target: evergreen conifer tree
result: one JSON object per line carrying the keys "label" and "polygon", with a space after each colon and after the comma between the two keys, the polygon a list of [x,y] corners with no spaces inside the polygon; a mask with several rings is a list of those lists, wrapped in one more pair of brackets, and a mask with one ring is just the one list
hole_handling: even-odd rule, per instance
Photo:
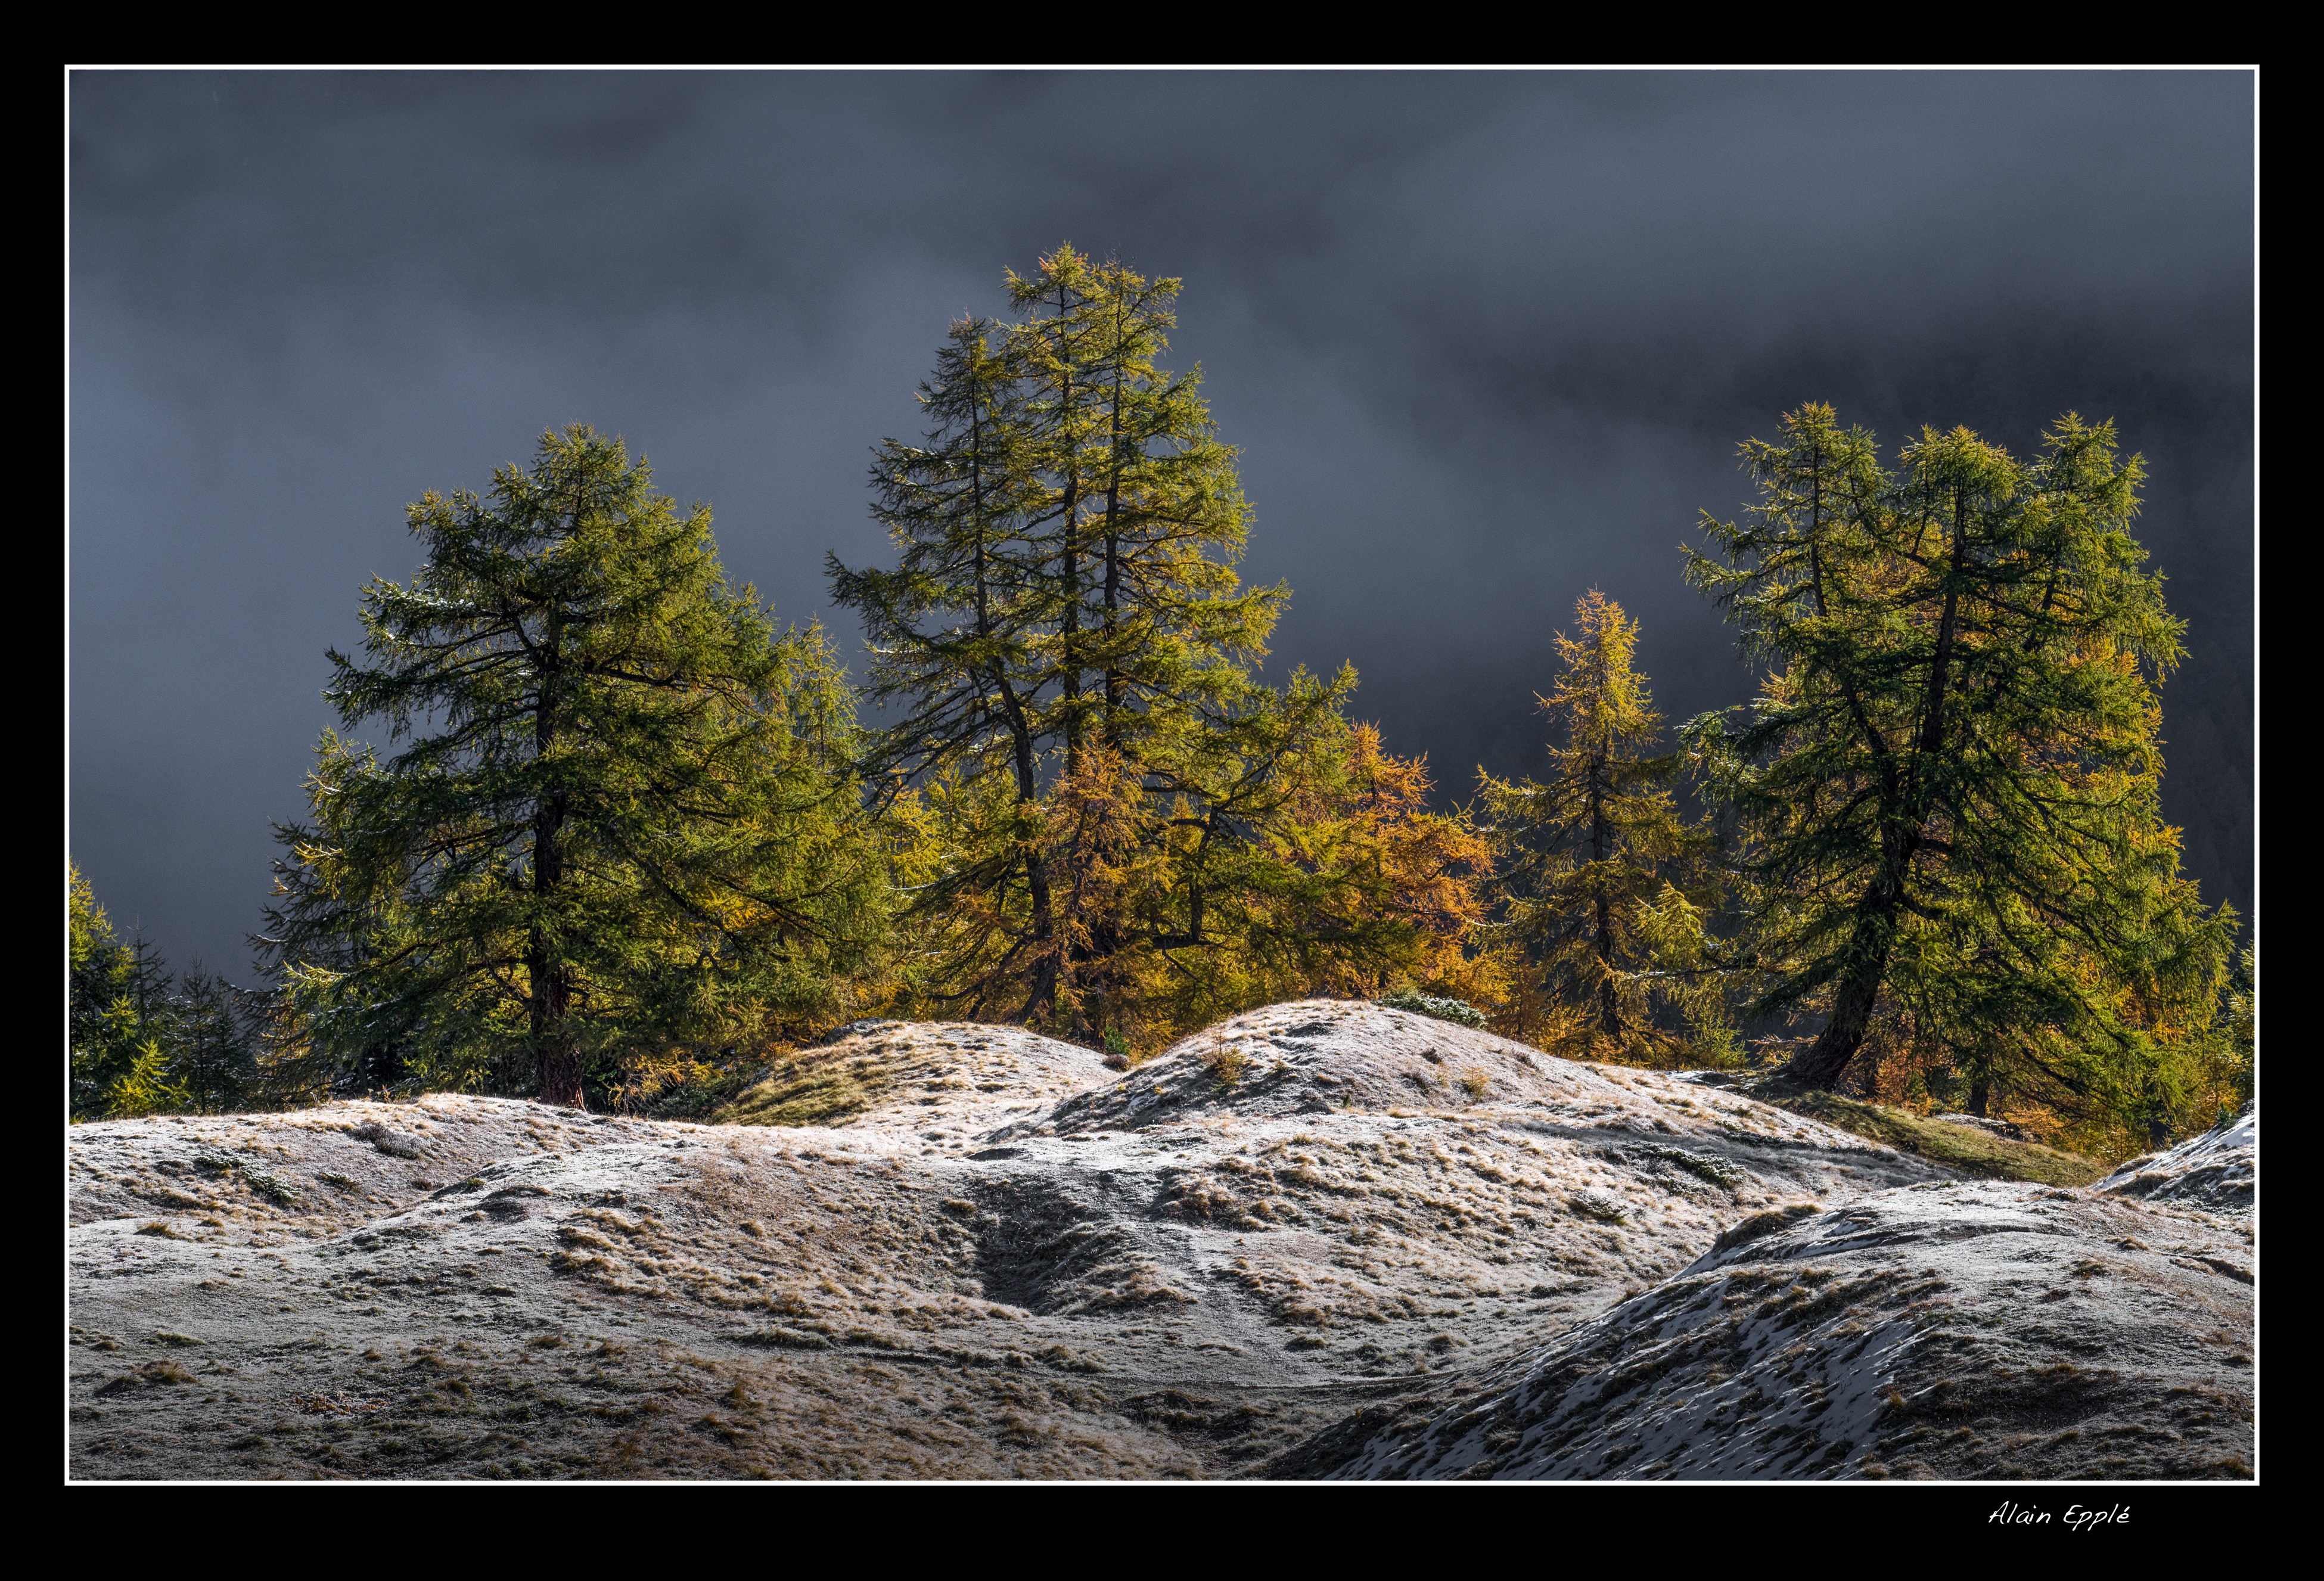
{"label": "evergreen conifer tree", "polygon": [[[1315,787],[1355,772],[1343,709],[1354,675],[1266,687],[1253,672],[1288,590],[1242,587],[1233,569],[1248,538],[1250,510],[1198,390],[1199,374],[1161,368],[1179,286],[1060,247],[1030,276],[1008,276],[1015,325],[959,324],[919,395],[931,426],[920,442],[883,444],[873,462],[874,510],[899,548],[894,569],[831,567],[835,600],[862,615],[874,656],[868,695],[898,713],[868,759],[908,829],[922,994],[954,1012],[1038,1019],[1092,1040],[1141,1016],[1167,1024],[1252,988],[1252,961],[1283,962],[1284,929],[1346,911],[1378,864],[1310,871],[1285,819],[1318,811]],[[1334,933],[1339,954],[1404,960],[1417,936],[1375,920]]]}
{"label": "evergreen conifer tree", "polygon": [[1009,352],[1022,385],[1028,446],[1027,530],[1050,545],[1046,567],[1056,580],[1057,656],[1068,767],[1080,741],[1092,735],[1135,762],[1167,763],[1171,731],[1194,719],[1233,717],[1259,689],[1247,665],[1259,655],[1289,594],[1284,587],[1242,588],[1233,569],[1247,542],[1250,513],[1235,473],[1236,451],[1218,439],[1199,391],[1200,367],[1175,374],[1160,369],[1182,281],[1146,279],[1118,262],[1097,263],[1063,245],[1030,278],[1010,275],[1011,304],[1028,316],[1010,331]]}
{"label": "evergreen conifer tree", "polygon": [[[1009,338],[1028,416],[1028,532],[1048,543],[1065,777],[1081,785],[1084,743],[1102,743],[1109,765],[1142,783],[1156,809],[1184,797],[1192,817],[1242,777],[1250,752],[1278,752],[1283,714],[1251,670],[1288,596],[1286,587],[1241,587],[1233,568],[1247,542],[1250,513],[1237,479],[1234,450],[1218,439],[1199,391],[1200,367],[1175,374],[1161,369],[1182,282],[1144,278],[1119,261],[1096,262],[1066,245],[1042,260],[1034,276],[1009,275],[1011,306],[1023,315]],[[1093,918],[1077,949],[1056,965],[1078,1031],[1109,1019],[1108,1000],[1136,975],[1114,957],[1180,934],[1148,908],[1142,934],[1122,911]],[[1072,844],[1056,854],[1070,867],[1085,857]],[[1149,816],[1141,844],[1160,832]]]}
{"label": "evergreen conifer tree", "polygon": [[851,697],[819,632],[776,635],[750,588],[732,589],[719,569],[706,507],[681,516],[619,443],[578,426],[543,436],[532,466],[499,469],[490,496],[427,495],[408,513],[427,560],[410,587],[375,578],[364,591],[364,660],[332,652],[331,699],[346,728],[383,718],[393,756],[327,733],[308,785],[311,821],[279,831],[287,850],[263,942],[307,1036],[349,1068],[386,1048],[430,1085],[494,1086],[578,1105],[588,1083],[611,1079],[626,1054],[678,1044],[721,1045],[754,1032],[768,1014],[803,1022],[829,1012],[841,982],[869,966],[882,926],[882,855],[858,814]]}
{"label": "evergreen conifer tree", "polygon": [[[1718,972],[1711,969],[1702,918],[1717,898],[1707,830],[1683,818],[1670,789],[1681,764],[1677,754],[1655,752],[1660,720],[1634,662],[1638,626],[1617,604],[1594,589],[1576,603],[1574,636],[1555,636],[1560,674],[1540,704],[1559,732],[1546,780],[1510,781],[1480,772],[1480,800],[1500,867],[1495,892],[1504,910],[1500,928],[1524,957],[1516,1017],[1546,1046],[1571,1044],[1596,1058],[1668,1064],[1686,1053],[1716,1059],[1726,1042]],[[1672,1022],[1674,1011],[1695,1035],[1691,1042]]]}
{"label": "evergreen conifer tree", "polygon": [[[1489,840],[1464,810],[1438,811],[1430,804],[1433,783],[1425,761],[1386,753],[1377,726],[1334,719],[1327,720],[1271,777],[1288,792],[1285,804],[1252,820],[1257,833],[1234,883],[1220,885],[1225,904],[1235,908],[1233,963],[1250,981],[1240,994],[1213,994],[1206,1020],[1239,1004],[1322,994],[1360,998],[1402,987],[1485,1003],[1498,1003],[1505,988],[1498,959],[1468,948],[1486,913],[1485,884],[1494,867]],[[1290,694],[1322,689],[1296,675]]]}
{"label": "evergreen conifer tree", "polygon": [[152,1035],[152,1010],[159,995],[153,984],[154,965],[140,941],[135,947],[122,945],[87,878],[68,864],[69,1109],[74,1119],[101,1118],[109,1114],[113,1093],[136,1064]]}
{"label": "evergreen conifer tree", "polygon": [[179,979],[170,1002],[171,1069],[185,1093],[185,1106],[201,1114],[228,1113],[253,1106],[262,1096],[261,1031],[267,1016],[264,996],[238,989],[222,975],[205,972],[197,958]]}
{"label": "evergreen conifer tree", "polygon": [[[1096,909],[1085,877],[1056,892],[1050,873],[1110,866],[1126,849],[1155,843],[1155,799],[1215,789],[1221,733],[1246,737],[1266,692],[1249,673],[1285,593],[1240,588],[1231,566],[1247,535],[1248,511],[1233,479],[1233,452],[1214,437],[1193,374],[1159,371],[1178,281],[1148,282],[1119,264],[1098,264],[1065,245],[1008,285],[1020,324],[957,324],[919,398],[932,425],[921,443],[885,442],[873,462],[874,511],[899,548],[895,569],[830,567],[835,601],[860,613],[875,655],[868,695],[903,712],[872,754],[877,778],[925,778],[945,855],[929,870],[915,907],[942,937],[933,991],[969,1012],[1052,1017],[1086,1032],[1119,973],[1105,963],[1131,942],[1122,904]],[[1120,802],[1123,774],[1137,785],[1135,818],[1054,819],[1043,810],[1054,783],[1069,784],[1078,803]],[[1104,749],[1097,779],[1081,763],[1085,742]]]}
{"label": "evergreen conifer tree", "polygon": [[2024,460],[1968,432],[1925,430],[1889,472],[1867,431],[1842,428],[1830,406],[1810,405],[1784,418],[1781,439],[1742,448],[1761,500],[1738,523],[1703,518],[1715,554],[1691,554],[1691,577],[1724,605],[1769,674],[1757,705],[1694,721],[1688,733],[1742,833],[1748,946],[1767,977],[1757,1011],[1821,1014],[1823,1028],[1788,1069],[1813,1086],[1837,1082],[1880,1023],[1948,1065],[1977,1108],[2001,1085],[2037,1100],[2097,1104],[2121,1114],[2169,1105],[2171,1045],[2197,1005],[2207,1021],[2228,962],[2233,917],[2201,909],[2159,809],[2160,714],[2153,687],[2181,657],[2181,632],[2130,532],[2144,463],[2118,456],[2114,427],[2062,417]]}
{"label": "evergreen conifer tree", "polygon": [[950,837],[943,858],[917,876],[911,909],[921,923],[946,934],[945,996],[975,1015],[1016,990],[1021,1016],[1055,994],[1055,918],[1041,801],[1048,756],[1061,738],[1064,694],[1052,652],[1061,622],[1047,542],[1027,523],[1034,475],[1020,379],[991,343],[1004,333],[985,320],[957,321],[918,400],[932,426],[918,444],[889,439],[877,448],[872,472],[874,513],[899,549],[896,567],[851,569],[827,556],[835,602],[859,614],[873,658],[864,697],[903,716],[867,746],[866,767],[876,788],[890,799],[915,778],[931,779]]}
{"label": "evergreen conifer tree", "polygon": [[224,1113],[252,1103],[259,1073],[256,1028],[262,1008],[222,977],[203,972],[198,960],[173,982],[162,959],[141,936],[122,944],[87,879],[69,864],[69,1111],[75,1120],[124,1117],[164,1112]]}

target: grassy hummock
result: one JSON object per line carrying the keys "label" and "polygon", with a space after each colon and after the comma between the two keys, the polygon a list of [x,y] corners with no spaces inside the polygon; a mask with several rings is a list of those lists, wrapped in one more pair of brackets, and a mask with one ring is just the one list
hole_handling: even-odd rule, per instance
{"label": "grassy hummock", "polygon": [[715,1107],[710,1116],[712,1123],[786,1126],[828,1124],[863,1111],[894,1078],[885,1061],[863,1055],[861,1051],[811,1048],[778,1059],[764,1074],[738,1095]]}
{"label": "grassy hummock", "polygon": [[1991,1179],[2032,1181],[2064,1187],[2087,1186],[2104,1177],[2109,1168],[2105,1163],[2038,1144],[2009,1141],[1973,1128],[1935,1120],[1818,1090],[1785,1091],[1769,1086],[1750,1092],[1757,1098],[1973,1176]]}

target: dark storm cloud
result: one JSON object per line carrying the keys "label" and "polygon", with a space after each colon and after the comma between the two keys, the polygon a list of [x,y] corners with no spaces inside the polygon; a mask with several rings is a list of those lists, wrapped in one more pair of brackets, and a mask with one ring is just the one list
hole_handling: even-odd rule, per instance
{"label": "dark storm cloud", "polygon": [[1674,718],[1738,699],[1749,684],[1714,613],[1680,584],[1677,546],[1701,509],[1736,511],[1735,444],[1804,399],[1828,399],[1893,443],[1923,423],[1966,423],[2020,448],[2064,409],[2116,418],[2154,469],[2142,532],[2192,629],[2190,661],[2169,688],[2167,801],[2207,894],[2248,904],[2252,888],[2252,113],[2248,79],[2218,75],[81,75],[72,97],[72,846],[118,917],[235,969],[264,882],[266,818],[290,815],[321,707],[322,648],[350,643],[359,580],[411,569],[400,507],[429,487],[480,486],[545,426],[582,419],[626,434],[673,495],[715,502],[725,558],[788,619],[816,613],[825,548],[861,562],[882,551],[862,508],[867,447],[913,424],[909,393],[950,317],[1000,308],[999,273],[1063,239],[1187,280],[1178,352],[1197,361],[1259,514],[1248,573],[1296,589],[1270,667],[1358,663],[1363,710],[1462,793],[1474,766],[1531,767],[1550,635],[1591,585],[1639,613],[1658,700]]}

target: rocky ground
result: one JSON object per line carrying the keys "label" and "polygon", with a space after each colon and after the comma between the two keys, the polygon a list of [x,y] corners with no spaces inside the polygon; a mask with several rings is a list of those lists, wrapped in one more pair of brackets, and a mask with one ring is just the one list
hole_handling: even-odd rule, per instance
{"label": "rocky ground", "polygon": [[712,1124],[651,1123],[474,1097],[80,1125],[71,1132],[71,1467],[76,1477],[1190,1477],[1253,1475],[2249,1475],[2251,1275],[2247,1135],[2238,1212],[2232,1142],[2199,1160],[2146,1160],[2091,1192],[1954,1180],[1934,1165],[1688,1077],[1562,1062],[1484,1033],[1377,1006],[1320,1001],[1272,1007],[1223,1024],[1125,1074],[1087,1051],[1002,1027],[863,1022],[780,1066]]}

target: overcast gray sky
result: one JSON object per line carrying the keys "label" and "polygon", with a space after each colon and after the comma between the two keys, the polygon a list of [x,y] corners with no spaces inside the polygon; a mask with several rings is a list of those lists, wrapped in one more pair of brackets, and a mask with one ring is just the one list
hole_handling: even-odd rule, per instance
{"label": "overcast gray sky", "polygon": [[1359,711],[1464,796],[1477,768],[1534,769],[1552,634],[1594,585],[1644,619],[1641,661],[1674,721],[1748,695],[1728,630],[1679,575],[1698,509],[1731,516],[1745,497],[1734,447],[1814,398],[1895,439],[1960,422],[2021,450],[2062,410],[2116,419],[2153,473],[2140,532],[2190,630],[2190,660],[2166,689],[2167,804],[2206,894],[2248,909],[2254,885],[2253,80],[2247,74],[77,74],[70,80],[70,846],[116,921],[240,978],[268,880],[268,818],[292,817],[324,706],[325,646],[353,646],[360,582],[415,567],[401,507],[429,488],[481,487],[548,427],[581,420],[624,435],[680,501],[711,501],[724,560],[788,620],[825,609],[821,556],[880,557],[863,481],[871,445],[916,427],[912,392],[954,316],[1001,311],[1001,274],[1063,240],[1185,282],[1176,360],[1195,363],[1258,513],[1247,575],[1295,589],[1269,668],[1359,666]]}

